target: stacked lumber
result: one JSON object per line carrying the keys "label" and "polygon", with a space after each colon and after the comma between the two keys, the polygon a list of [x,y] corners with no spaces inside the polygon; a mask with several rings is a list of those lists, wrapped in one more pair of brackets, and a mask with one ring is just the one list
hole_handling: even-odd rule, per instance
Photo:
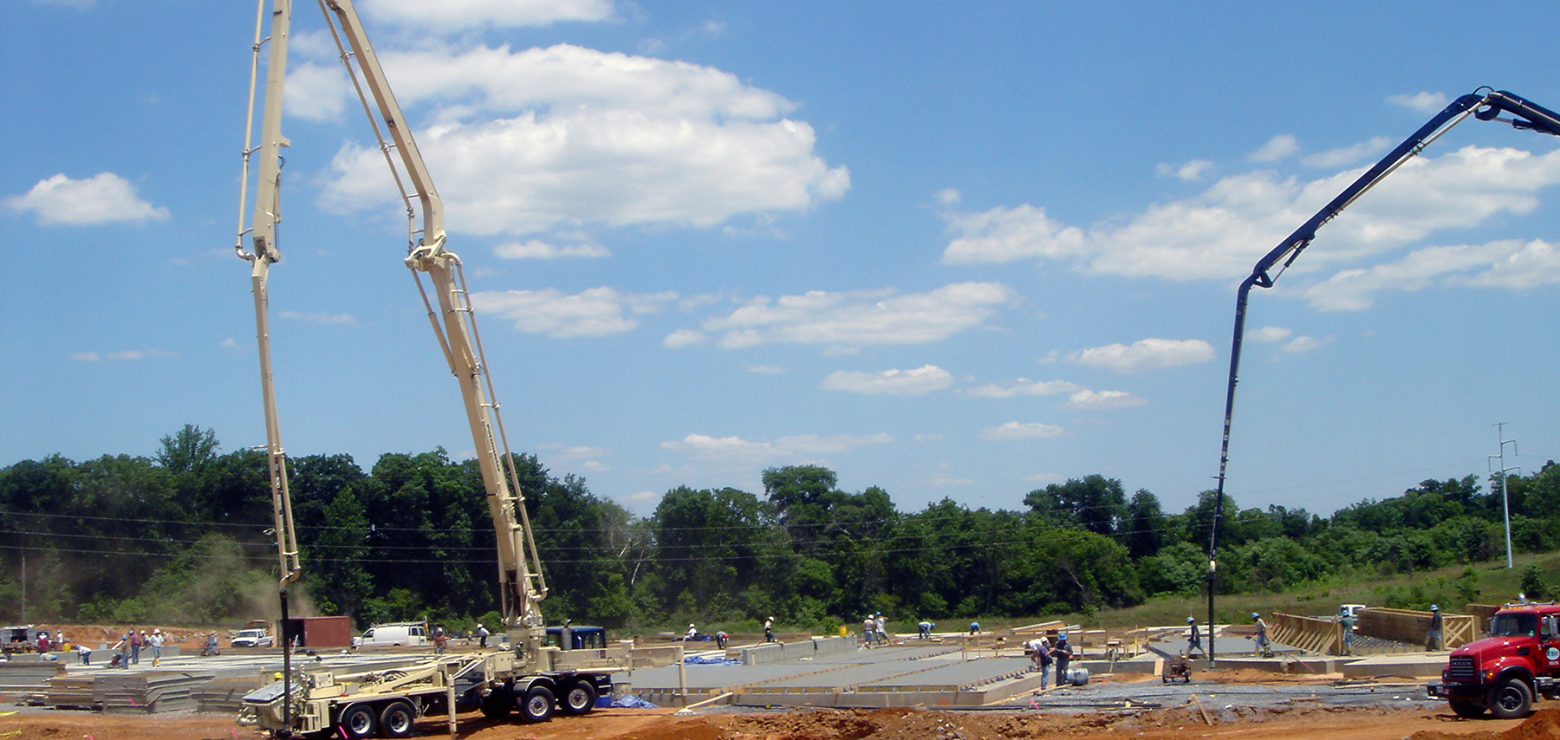
{"label": "stacked lumber", "polygon": [[[1358,628],[1360,633],[1391,640],[1412,644],[1424,644],[1431,620],[1431,612],[1372,607],[1361,611],[1358,616]],[[1469,615],[1443,614],[1443,643],[1446,649],[1453,649],[1478,639],[1477,618]]]}
{"label": "stacked lumber", "polygon": [[145,714],[196,709],[198,705],[195,693],[199,687],[212,679],[214,675],[167,672],[142,672],[127,674],[106,672],[97,676],[93,688],[93,700],[104,712],[112,714]]}
{"label": "stacked lumber", "polygon": [[77,676],[63,674],[48,680],[45,703],[58,709],[94,709],[93,696],[94,677],[89,676]]}
{"label": "stacked lumber", "polygon": [[236,714],[242,706],[244,696],[263,685],[262,679],[257,676],[216,678],[200,686],[193,692],[198,705],[198,711],[215,713]]}
{"label": "stacked lumber", "polygon": [[0,694],[19,702],[29,704],[38,704],[43,703],[49,680],[64,673],[66,669],[64,665],[56,661],[10,661],[0,663]]}

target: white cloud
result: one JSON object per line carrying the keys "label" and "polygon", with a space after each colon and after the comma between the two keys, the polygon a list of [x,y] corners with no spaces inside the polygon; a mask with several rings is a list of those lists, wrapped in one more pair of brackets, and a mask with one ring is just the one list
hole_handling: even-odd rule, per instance
{"label": "white cloud", "polygon": [[1273,137],[1259,149],[1249,154],[1246,159],[1256,162],[1275,162],[1292,156],[1300,150],[1296,139],[1293,135],[1281,134]]}
{"label": "white cloud", "polygon": [[96,4],[95,0],[31,0],[36,5],[61,7],[81,10],[93,8]]}
{"label": "white cloud", "polygon": [[1096,391],[1084,389],[1071,394],[1064,408],[1087,410],[1107,410],[1147,404],[1147,401],[1129,392],[1112,390]]}
{"label": "white cloud", "polygon": [[1435,113],[1440,111],[1449,103],[1446,94],[1437,92],[1433,93],[1424,91],[1414,94],[1400,94],[1387,97],[1387,102],[1409,108],[1416,111],[1427,113]]}
{"label": "white cloud", "polygon": [[1175,340],[1152,338],[1138,341],[1129,346],[1120,343],[1085,349],[1068,355],[1066,360],[1072,363],[1095,367],[1102,367],[1124,374],[1205,362],[1213,359],[1215,355],[1213,348],[1204,340]]}
{"label": "white cloud", "polygon": [[685,454],[697,459],[714,460],[737,467],[779,460],[793,460],[813,458],[817,456],[847,452],[861,447],[891,443],[895,438],[885,433],[868,435],[805,435],[782,437],[772,441],[746,440],[736,436],[718,437],[691,433],[681,440],[662,442],[661,447],[666,450]]}
{"label": "white cloud", "polygon": [[1383,290],[1415,291],[1437,284],[1522,290],[1545,285],[1560,284],[1560,253],[1553,244],[1540,240],[1504,240],[1478,245],[1434,246],[1414,250],[1399,260],[1366,268],[1343,270],[1307,288],[1303,294],[1314,308],[1325,311],[1361,310],[1373,306],[1375,294]]}
{"label": "white cloud", "polygon": [[544,333],[553,338],[579,337],[597,337],[629,331],[638,326],[638,321],[627,314],[642,315],[657,312],[666,304],[676,300],[676,294],[669,292],[653,294],[626,294],[607,287],[586,290],[574,295],[567,295],[555,289],[491,291],[474,293],[471,300],[478,311],[493,314],[512,321],[518,330],[530,333]]}
{"label": "white cloud", "polygon": [[999,426],[986,429],[981,432],[979,436],[983,439],[997,441],[1027,440],[1032,439],[1053,438],[1059,436],[1063,431],[1061,427],[1039,423],[1023,423],[1016,421],[1011,421]]}
{"label": "white cloud", "polygon": [[591,243],[560,246],[533,239],[523,243],[510,242],[496,246],[493,251],[496,256],[508,259],[537,259],[548,260],[562,258],[601,258],[610,256],[610,251],[605,247]]}
{"label": "white cloud", "polygon": [[775,343],[827,344],[850,348],[868,345],[925,343],[942,340],[958,332],[980,326],[995,316],[1000,307],[1017,303],[1017,292],[999,283],[957,283],[923,293],[897,295],[890,289],[846,292],[813,291],[799,296],[783,296],[776,301],[766,297],[755,298],[726,316],[708,318],[701,326],[708,333],[722,333],[718,344],[728,349]]}
{"label": "white cloud", "polygon": [[1291,354],[1298,354],[1310,352],[1332,343],[1335,338],[1331,335],[1320,339],[1302,335],[1288,342],[1282,347],[1282,351]]}
{"label": "white cloud", "polygon": [[972,397],[997,398],[1005,398],[1025,396],[1042,396],[1066,393],[1075,393],[1086,389],[1082,386],[1066,381],[1032,381],[1021,378],[1011,384],[987,384],[966,391],[965,395]]}
{"label": "white cloud", "polygon": [[978,214],[944,213],[950,230],[958,234],[945,250],[942,261],[951,264],[986,263],[1003,263],[1020,259],[1037,258],[1056,260],[1087,257],[1089,240],[1081,229],[1064,225],[1049,218],[1044,210],[1026,204],[1012,209],[1000,207]]}
{"label": "white cloud", "polygon": [[692,346],[699,346],[705,344],[709,341],[709,337],[702,332],[690,329],[683,329],[675,331],[663,338],[662,345],[668,348],[675,349]]}
{"label": "white cloud", "polygon": [[157,349],[147,350],[125,350],[110,352],[105,355],[97,352],[83,352],[73,353],[68,356],[74,360],[86,362],[97,362],[103,359],[116,360],[136,361],[148,359],[177,357],[175,353]]}
{"label": "white cloud", "polygon": [[759,374],[780,374],[785,372],[785,368],[774,365],[757,364],[748,366],[747,370],[752,373]]}
{"label": "white cloud", "polygon": [[1254,331],[1248,331],[1246,337],[1254,341],[1266,343],[1270,343],[1280,341],[1288,337],[1293,333],[1291,329],[1271,326],[1266,326]]}
{"label": "white cloud", "polygon": [[[795,105],[775,93],[743,84],[736,76],[711,67],[564,45],[513,52],[508,47],[456,50],[440,47],[411,51],[381,51],[381,58],[403,106],[428,105],[432,125],[418,128],[418,143],[445,200],[449,225],[471,234],[525,234],[584,224],[712,227],[741,214],[762,218],[775,211],[806,211],[821,202],[842,198],[851,185],[846,167],[831,167],[815,153],[815,133],[807,123],[785,117]],[[323,205],[339,212],[381,208],[395,197],[379,149],[349,143],[335,155],[323,191]]]}
{"label": "white cloud", "polygon": [[279,315],[284,318],[299,320],[319,324],[332,324],[357,325],[357,320],[349,313],[330,314],[324,313],[302,313],[285,309]]}
{"label": "white cloud", "polygon": [[605,448],[589,446],[570,446],[564,448],[554,456],[557,460],[568,462],[593,458],[603,457],[608,453]]}
{"label": "white cloud", "polygon": [[1156,168],[1156,175],[1163,177],[1172,177],[1189,181],[1199,181],[1214,168],[1214,163],[1206,160],[1192,160],[1179,165],[1168,163],[1159,163]]}
{"label": "white cloud", "polygon": [[1350,146],[1305,156],[1300,161],[1306,166],[1320,168],[1331,168],[1351,165],[1367,158],[1373,158],[1388,151],[1395,141],[1388,137],[1374,137],[1366,141]]}
{"label": "white cloud", "polygon": [[958,478],[945,474],[939,474],[925,481],[925,485],[936,486],[965,486],[973,484],[973,479]]}
{"label": "white cloud", "polygon": [[960,190],[950,188],[937,191],[933,196],[941,206],[951,206],[959,204],[962,200],[962,195]]}
{"label": "white cloud", "polygon": [[868,395],[882,394],[919,396],[931,392],[948,388],[954,380],[949,372],[932,364],[909,370],[892,369],[879,372],[837,371],[826,377],[819,386],[823,389],[844,391]]}
{"label": "white cloud", "polygon": [[86,179],[74,180],[61,173],[38,182],[26,194],[9,197],[3,201],[6,207],[18,213],[32,213],[37,223],[43,225],[94,225],[120,222],[141,223],[148,221],[166,221],[170,215],[166,208],[154,206],[138,197],[135,186],[125,179],[110,172],[104,172]]}
{"label": "white cloud", "polygon": [[521,27],[548,26],[558,22],[599,22],[613,19],[615,14],[613,0],[440,0],[434,3],[423,0],[365,0],[363,13],[377,21],[419,29],[450,31],[488,27]]}
{"label": "white cloud", "polygon": [[[1257,260],[1365,171],[1361,168],[1306,182],[1261,170],[1220,178],[1199,196],[1152,205],[1138,214],[1101,222],[1085,230],[1055,221],[1035,206],[999,207],[981,214],[943,214],[955,235],[944,252],[944,263],[1003,263],[1023,259],[1059,262],[1086,273],[1187,280],[1243,278]],[[1438,158],[1420,156],[1407,163],[1319,233],[1328,248],[1311,250],[1291,271],[1302,274],[1326,269],[1328,263],[1351,262],[1423,239],[1436,230],[1474,227],[1499,214],[1527,214],[1537,206],[1539,190],[1560,183],[1560,149],[1540,155],[1517,149],[1469,146]]]}

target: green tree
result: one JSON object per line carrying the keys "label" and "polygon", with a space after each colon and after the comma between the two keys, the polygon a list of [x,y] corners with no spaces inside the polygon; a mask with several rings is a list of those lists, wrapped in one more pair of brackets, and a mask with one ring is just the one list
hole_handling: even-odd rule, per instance
{"label": "green tree", "polygon": [[1127,504],[1121,480],[1105,478],[1096,474],[1080,479],[1071,479],[1061,484],[1051,484],[1040,490],[1032,491],[1024,497],[1024,503],[1034,512],[1046,517],[1056,526],[1076,526],[1097,534],[1108,536],[1113,535],[1122,525]]}

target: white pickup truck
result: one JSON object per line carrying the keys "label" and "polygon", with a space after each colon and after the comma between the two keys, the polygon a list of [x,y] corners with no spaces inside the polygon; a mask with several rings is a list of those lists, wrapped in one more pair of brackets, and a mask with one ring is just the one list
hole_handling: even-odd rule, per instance
{"label": "white pickup truck", "polygon": [[240,631],[231,639],[231,647],[240,648],[272,647],[275,639],[264,629],[245,629]]}

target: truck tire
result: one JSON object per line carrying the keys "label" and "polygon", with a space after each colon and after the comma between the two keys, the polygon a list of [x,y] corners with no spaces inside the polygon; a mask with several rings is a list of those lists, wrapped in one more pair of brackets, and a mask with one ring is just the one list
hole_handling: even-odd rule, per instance
{"label": "truck tire", "polygon": [[497,686],[481,699],[481,714],[490,719],[500,719],[506,717],[514,707],[515,703],[513,695],[507,686]]}
{"label": "truck tire", "polygon": [[338,719],[338,726],[349,740],[361,740],[372,736],[376,728],[376,716],[372,707],[365,704],[354,704],[343,710]]}
{"label": "truck tire", "polygon": [[389,738],[405,738],[411,735],[416,717],[416,713],[413,707],[405,701],[394,701],[384,707],[379,716],[379,723],[383,736]]}
{"label": "truck tire", "polygon": [[1490,693],[1487,703],[1493,715],[1500,719],[1518,719],[1527,717],[1531,713],[1532,693],[1526,682],[1518,678],[1508,678],[1497,683]]}
{"label": "truck tire", "polygon": [[561,707],[562,711],[567,715],[583,715],[592,711],[595,707],[596,691],[592,683],[585,679],[579,679],[565,692]]}
{"label": "truck tire", "polygon": [[556,699],[552,691],[545,686],[535,685],[527,691],[520,705],[522,720],[527,723],[539,723],[549,721],[556,706]]}
{"label": "truck tire", "polygon": [[1474,700],[1465,698],[1450,698],[1448,701],[1451,709],[1459,716],[1465,718],[1477,718],[1482,716],[1486,712],[1486,708],[1481,704]]}

